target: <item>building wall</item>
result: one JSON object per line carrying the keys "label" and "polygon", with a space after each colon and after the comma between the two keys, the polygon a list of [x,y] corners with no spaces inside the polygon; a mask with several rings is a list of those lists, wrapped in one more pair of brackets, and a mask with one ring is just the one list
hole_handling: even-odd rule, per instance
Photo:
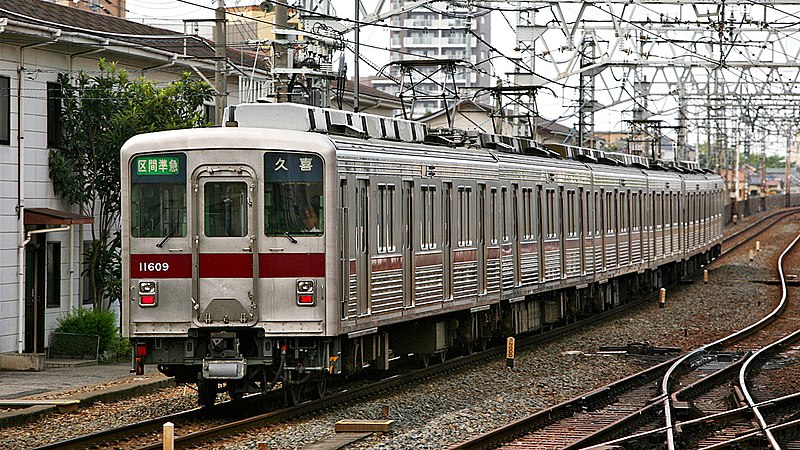
{"label": "building wall", "polygon": [[126,0],[44,0],[54,3],[79,9],[93,12],[101,14],[105,14],[117,17],[126,17]]}
{"label": "building wall", "polygon": [[[98,70],[98,59],[86,58],[76,58],[70,61],[68,56],[51,52],[44,48],[25,50],[25,66],[22,97],[24,113],[25,141],[24,162],[24,203],[26,208],[42,207],[77,213],[77,209],[55,195],[49,176],[47,137],[47,82],[56,82],[58,72],[67,72],[71,64],[74,71],[82,70],[95,74]],[[11,132],[9,145],[0,144],[0,352],[17,351],[18,286],[17,277],[18,221],[16,212],[18,189],[18,78],[17,73],[19,48],[0,42],[0,76],[10,77],[10,116]],[[56,324],[57,318],[73,306],[80,304],[79,282],[80,266],[70,267],[70,237],[68,232],[48,232],[44,240],[60,242],[60,262],[61,283],[60,307],[45,308],[45,340]],[[148,78],[164,81],[178,80],[179,74],[149,71],[145,74]],[[74,226],[72,244],[75,257],[80,262],[80,230]],[[141,67],[127,65],[122,60],[120,65],[132,72],[132,76],[141,76]],[[86,240],[91,239],[90,225],[85,225],[81,236]],[[74,297],[70,298],[70,284],[74,289]],[[232,98],[229,102],[237,102],[239,98]],[[236,83],[235,76],[230,81]]]}

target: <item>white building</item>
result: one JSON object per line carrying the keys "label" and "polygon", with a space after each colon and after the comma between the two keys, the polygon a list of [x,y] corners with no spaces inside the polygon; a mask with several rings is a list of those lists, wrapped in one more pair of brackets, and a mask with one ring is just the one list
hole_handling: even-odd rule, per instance
{"label": "white building", "polygon": [[[84,297],[80,263],[82,248],[90,237],[89,226],[92,219],[75,214],[76,210],[55,194],[48,173],[49,148],[57,144],[59,107],[57,77],[59,73],[97,72],[99,58],[117,62],[134,77],[141,76],[165,82],[178,79],[183,71],[213,81],[215,65],[213,43],[109,16],[37,0],[0,0],[0,352],[42,352],[47,345],[48,334],[55,326],[58,315],[82,304]],[[229,50],[228,103],[252,100],[265,94],[270,88],[263,59],[254,60],[253,54]],[[233,64],[242,64],[242,71]]]}
{"label": "white building", "polygon": [[[491,86],[491,66],[489,62],[491,50],[488,43],[491,33],[490,14],[483,14],[467,20],[467,11],[447,6],[446,10],[439,11],[419,8],[392,18],[390,24],[395,28],[390,28],[390,46],[395,59],[424,61],[439,60],[460,60],[452,77],[447,76],[434,65],[421,66],[409,72],[412,77],[403,77],[397,66],[391,68],[390,75],[396,79],[404,78],[404,83],[418,84],[414,92],[423,96],[414,104],[412,118],[417,118],[443,109],[445,100],[439,100],[434,97],[450,97],[454,88],[462,99],[471,99],[480,89]],[[392,94],[398,94],[400,86],[389,78],[375,78],[371,80],[373,87]],[[399,8],[408,2],[404,0],[392,0],[391,8]],[[405,101],[410,101],[409,93],[402,92]],[[457,102],[449,100],[448,106]]]}

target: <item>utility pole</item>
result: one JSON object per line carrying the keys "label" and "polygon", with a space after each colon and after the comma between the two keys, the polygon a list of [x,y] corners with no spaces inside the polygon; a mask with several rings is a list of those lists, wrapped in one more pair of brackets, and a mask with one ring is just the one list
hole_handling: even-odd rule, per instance
{"label": "utility pole", "polygon": [[761,151],[760,158],[760,177],[761,181],[760,198],[760,211],[766,211],[766,196],[767,192],[766,181],[766,143],[767,135],[765,131],[762,141]]}
{"label": "utility pole", "polygon": [[679,84],[679,99],[678,122],[677,147],[674,153],[674,157],[675,161],[679,161],[688,159],[687,142],[687,102],[685,96],[685,90],[684,85],[681,81]]}
{"label": "utility pole", "polygon": [[791,127],[787,130],[786,145],[786,151],[785,174],[785,179],[784,186],[786,198],[786,207],[791,207],[791,174],[790,169],[791,147],[792,136]]}
{"label": "utility pole", "polygon": [[227,78],[226,74],[227,68],[227,55],[226,50],[227,46],[226,39],[226,23],[225,0],[218,0],[218,6],[215,12],[215,75],[214,79],[215,97],[215,125],[221,125],[223,120],[224,110],[227,105]]}
{"label": "utility pole", "polygon": [[359,112],[360,108],[359,95],[360,97],[359,86],[360,72],[359,68],[360,64],[360,31],[359,16],[360,0],[355,0],[355,14],[354,27],[355,25],[354,34],[355,32],[354,41],[354,69],[353,92],[353,109],[355,113]]}

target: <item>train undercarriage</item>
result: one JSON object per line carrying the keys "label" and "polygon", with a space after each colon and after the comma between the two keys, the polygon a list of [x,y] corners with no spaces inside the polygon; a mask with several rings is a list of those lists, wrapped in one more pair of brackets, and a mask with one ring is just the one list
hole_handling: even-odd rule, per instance
{"label": "train undercarriage", "polygon": [[199,405],[204,406],[213,405],[219,392],[227,392],[234,401],[249,393],[260,393],[283,387],[287,404],[299,403],[304,393],[319,397],[325,394],[332,377],[351,376],[365,369],[386,370],[395,359],[411,356],[425,367],[432,361],[443,360],[452,354],[482,349],[507,336],[543,332],[619,306],[694,274],[719,254],[720,249],[718,245],[687,260],[666,264],[655,269],[625,274],[612,279],[559,289],[431,317],[380,327],[365,334],[354,333],[333,337],[280,337],[266,336],[263,329],[254,328],[226,329],[191,329],[187,337],[153,338],[133,338],[134,369],[141,374],[145,364],[156,364],[159,370],[179,383],[197,384]]}

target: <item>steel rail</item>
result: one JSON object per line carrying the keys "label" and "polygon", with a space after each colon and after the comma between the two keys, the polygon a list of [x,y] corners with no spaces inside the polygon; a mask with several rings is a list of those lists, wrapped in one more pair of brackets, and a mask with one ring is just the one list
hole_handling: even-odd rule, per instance
{"label": "steel rail", "polygon": [[[747,385],[747,376],[753,369],[752,364],[764,358],[768,359],[786,345],[797,340],[800,336],[800,330],[797,330],[768,345],[764,346],[747,359],[741,368],[739,374],[739,385],[748,404],[751,408],[757,420],[760,427],[771,446],[775,450],[781,450],[781,446],[770,430],[767,422],[756,403]],[[782,294],[780,303],[771,314],[773,314],[777,317],[785,308],[788,296],[788,291],[785,274],[783,268],[783,259],[800,239],[800,233],[780,256],[778,262],[779,277],[781,282]],[[759,323],[767,320],[764,318]]]}
{"label": "steel rail", "polygon": [[779,317],[785,308],[786,302],[786,288],[782,265],[783,258],[795,245],[800,239],[799,234],[786,248],[778,259],[778,268],[783,287],[783,293],[779,302],[775,309],[756,322],[741,330],[691,351],[677,360],[665,375],[662,384],[662,390],[665,425],[667,429],[667,450],[676,450],[674,423],[672,415],[672,403],[670,392],[672,382],[679,369],[692,359],[746,337],[763,328]]}

